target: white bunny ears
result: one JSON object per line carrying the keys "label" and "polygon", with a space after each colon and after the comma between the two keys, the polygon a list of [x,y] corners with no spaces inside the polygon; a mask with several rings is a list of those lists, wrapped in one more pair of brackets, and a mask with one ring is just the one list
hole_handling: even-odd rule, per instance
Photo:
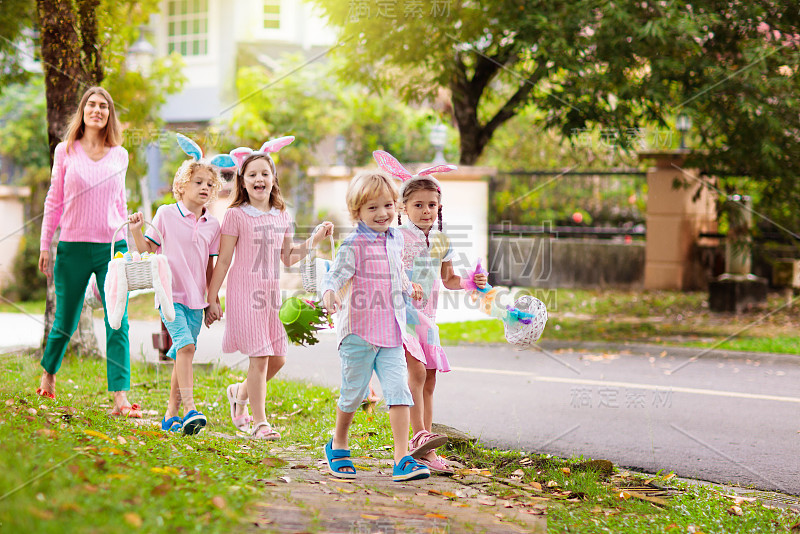
{"label": "white bunny ears", "polygon": [[413,180],[425,177],[433,181],[441,191],[441,187],[438,181],[431,175],[435,173],[441,173],[454,171],[458,167],[449,164],[437,165],[420,170],[418,173],[413,175],[398,162],[399,161],[387,152],[380,150],[373,151],[373,156],[379,167],[395,177],[401,180],[401,195],[407,184]]}
{"label": "white bunny ears", "polygon": [[290,144],[295,140],[295,136],[285,136],[265,142],[259,150],[255,151],[246,147],[240,147],[235,149],[230,152],[230,157],[234,163],[237,169],[241,172],[241,167],[245,159],[253,154],[258,155],[268,155],[271,153],[276,153],[284,147]]}
{"label": "white bunny ears", "polygon": [[[183,134],[177,133],[177,141],[179,146],[185,153],[196,161],[200,161],[203,159],[204,155],[202,150],[198,144]],[[209,162],[212,165],[221,168],[232,168],[236,166],[235,162],[231,156],[227,154],[221,154],[213,157]]]}

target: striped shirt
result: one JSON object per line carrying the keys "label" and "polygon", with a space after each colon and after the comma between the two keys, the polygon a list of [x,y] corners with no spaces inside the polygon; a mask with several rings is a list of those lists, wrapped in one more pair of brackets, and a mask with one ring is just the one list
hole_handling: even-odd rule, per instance
{"label": "striped shirt", "polygon": [[331,289],[337,293],[342,303],[336,318],[336,323],[339,343],[349,334],[355,334],[372,344],[381,347],[399,347],[402,343],[402,333],[405,329],[406,321],[403,291],[411,291],[410,281],[402,270],[401,258],[403,247],[403,235],[397,230],[390,227],[386,233],[373,231],[364,222],[359,222],[356,230],[347,236],[337,252],[333,265],[322,281],[322,294]]}
{"label": "striped shirt", "polygon": [[[46,199],[41,233],[40,250],[48,250],[57,226],[61,226],[60,240],[70,242],[110,243],[115,230],[125,222],[127,214],[125,179],[128,163],[128,152],[121,146],[111,147],[104,157],[97,161],[92,160],[84,151],[79,140],[72,144],[70,151],[66,151],[66,142],[59,143],[56,148],[50,186]],[[119,238],[124,239],[125,234],[120,231]]]}

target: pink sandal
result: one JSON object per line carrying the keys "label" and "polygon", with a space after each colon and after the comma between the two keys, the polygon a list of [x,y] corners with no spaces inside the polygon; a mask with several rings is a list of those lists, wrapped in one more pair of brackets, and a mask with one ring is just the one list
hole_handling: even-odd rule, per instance
{"label": "pink sandal", "polygon": [[[279,432],[273,429],[269,423],[265,421],[261,421],[263,422],[256,423],[251,433],[251,438],[256,439],[270,441],[275,441],[280,440],[281,436]],[[259,434],[259,429],[263,427],[267,429],[267,430]]]}
{"label": "pink sandal", "polygon": [[409,455],[415,459],[419,459],[428,452],[446,444],[448,440],[446,436],[429,432],[426,430],[421,430],[414,435],[409,443]]}
{"label": "pink sandal", "polygon": [[[238,392],[241,385],[240,383],[228,385],[226,392],[230,405],[230,414],[233,425],[239,430],[243,432],[249,432],[252,418],[249,414],[246,406],[250,401],[238,401]],[[237,405],[243,405],[245,406],[243,414],[239,416],[235,416]]]}
{"label": "pink sandal", "polygon": [[422,464],[427,466],[432,473],[437,473],[445,475],[450,475],[454,474],[453,468],[449,466],[443,458],[439,456],[434,453],[434,459],[429,459],[424,457],[417,460]]}

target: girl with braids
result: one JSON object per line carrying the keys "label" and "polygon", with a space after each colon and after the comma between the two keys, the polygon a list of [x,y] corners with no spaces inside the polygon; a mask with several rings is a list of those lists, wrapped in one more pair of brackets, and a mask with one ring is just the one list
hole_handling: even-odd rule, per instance
{"label": "girl with braids", "polygon": [[[398,213],[398,222],[404,238],[403,266],[410,281],[422,285],[423,299],[416,301],[406,298],[407,324],[403,339],[409,376],[409,385],[414,403],[410,411],[413,436],[409,445],[410,455],[428,467],[431,472],[450,474],[454,472],[434,450],[448,442],[446,436],[432,433],[433,399],[437,372],[450,372],[450,367],[446,355],[441,345],[435,320],[440,280],[445,288],[455,290],[463,288],[462,278],[454,273],[452,263],[454,252],[447,237],[442,231],[441,185],[431,174],[456,170],[454,165],[440,165],[425,169],[414,176],[400,165],[395,158],[383,151],[375,151],[373,155],[381,168],[403,181],[400,191],[401,210],[409,219],[404,225]],[[475,276],[475,284],[482,289],[488,280],[485,273]]]}

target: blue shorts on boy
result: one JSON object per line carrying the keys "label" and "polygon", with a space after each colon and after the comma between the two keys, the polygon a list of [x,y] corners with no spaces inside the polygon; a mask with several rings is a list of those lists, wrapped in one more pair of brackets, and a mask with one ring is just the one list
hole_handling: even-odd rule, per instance
{"label": "blue shorts on boy", "polygon": [[177,351],[188,345],[194,344],[196,346],[197,340],[203,321],[203,309],[192,309],[180,303],[174,303],[175,313],[175,320],[171,322],[167,322],[160,308],[159,309],[162,319],[172,340],[172,345],[166,355],[175,360]]}
{"label": "blue shorts on boy", "polygon": [[413,399],[408,386],[407,366],[403,347],[380,347],[372,344],[355,334],[349,334],[342,341],[339,347],[339,353],[341,361],[341,388],[338,406],[343,412],[350,413],[355,412],[367,394],[370,379],[374,370],[379,380],[387,406],[402,405],[413,406]]}

